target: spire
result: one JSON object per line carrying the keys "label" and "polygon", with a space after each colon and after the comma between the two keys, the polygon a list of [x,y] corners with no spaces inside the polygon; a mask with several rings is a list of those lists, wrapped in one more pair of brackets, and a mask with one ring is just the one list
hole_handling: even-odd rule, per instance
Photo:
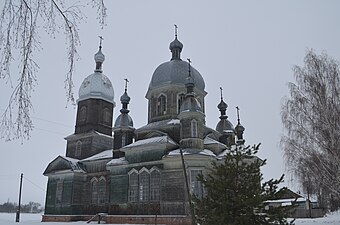
{"label": "spire", "polygon": [[126,108],[128,108],[128,105],[130,101],[130,98],[127,93],[127,87],[129,80],[126,78],[124,79],[125,83],[125,90],[123,94],[120,99],[120,100],[122,104],[122,109],[119,111],[122,113],[127,113],[130,111]]}
{"label": "spire", "polygon": [[95,72],[100,72],[101,74],[102,70],[102,65],[105,59],[105,57],[101,50],[102,48],[102,43],[103,37],[101,36],[99,36],[100,41],[99,45],[99,49],[97,53],[94,56],[94,57],[96,64]]}
{"label": "spire", "polygon": [[174,24],[175,30],[175,40],[171,42],[169,48],[172,53],[172,57],[171,60],[181,60],[180,56],[181,50],[182,52],[183,44],[177,39],[178,33],[178,28],[176,24]]}
{"label": "spire", "polygon": [[190,58],[187,58],[188,63],[189,67],[188,72],[188,76],[185,82],[185,85],[187,89],[187,94],[195,92],[193,91],[194,87],[194,83],[193,79],[191,75],[191,62]]}
{"label": "spire", "polygon": [[240,116],[239,112],[240,110],[238,106],[236,107],[237,111],[237,118],[238,118],[237,120],[238,122],[235,128],[236,134],[238,140],[237,143],[240,144],[244,144],[243,134],[245,130],[245,128],[241,125],[240,120]]}
{"label": "spire", "polygon": [[226,104],[223,100],[223,89],[221,86],[220,89],[221,100],[217,107],[218,107],[219,110],[221,114],[220,119],[226,119],[229,117],[227,116],[226,115],[226,110],[228,106],[227,103]]}

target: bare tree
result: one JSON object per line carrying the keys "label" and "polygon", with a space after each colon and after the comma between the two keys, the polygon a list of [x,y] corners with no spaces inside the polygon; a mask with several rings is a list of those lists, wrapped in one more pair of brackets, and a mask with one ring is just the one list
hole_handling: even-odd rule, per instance
{"label": "bare tree", "polygon": [[[72,79],[75,68],[75,63],[78,58],[78,54],[77,49],[80,43],[80,39],[78,33],[78,26],[85,18],[82,12],[84,6],[79,2],[59,0],[5,0],[0,19],[0,51],[1,55],[0,68],[0,78],[2,79],[13,87],[13,91],[8,101],[8,104],[4,112],[1,116],[1,122],[0,127],[2,139],[11,140],[15,138],[23,140],[29,139],[33,126],[30,114],[32,108],[31,93],[34,89],[37,79],[38,64],[34,60],[34,53],[40,49],[39,29],[45,29],[53,38],[56,32],[63,30],[66,38],[67,47],[68,67],[65,77],[65,87],[67,102],[74,102],[73,87],[74,87]],[[99,22],[102,28],[105,24],[106,12],[106,7],[103,0],[92,0],[92,7],[97,9],[98,17]],[[13,63],[19,65],[19,72],[17,82],[13,84],[13,76],[10,69]],[[15,57],[16,52],[20,57]]]}
{"label": "bare tree", "polygon": [[340,77],[339,64],[325,53],[318,55],[312,50],[308,50],[304,60],[304,67],[296,66],[293,69],[296,80],[296,83],[289,83],[290,96],[283,99],[281,107],[281,113],[283,125],[286,131],[281,140],[282,147],[285,155],[287,167],[294,175],[307,193],[316,195],[320,201],[333,209],[339,207],[340,193],[340,104]]}

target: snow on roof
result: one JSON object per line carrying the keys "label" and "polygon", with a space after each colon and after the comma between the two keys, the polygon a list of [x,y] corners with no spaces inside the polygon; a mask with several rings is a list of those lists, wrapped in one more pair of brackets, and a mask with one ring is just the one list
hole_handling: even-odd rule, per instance
{"label": "snow on roof", "polygon": [[[215,157],[216,155],[211,151],[207,149],[202,150],[198,152],[197,153],[197,149],[183,149],[182,152],[183,150],[183,155],[198,155],[213,156]],[[175,156],[180,155],[180,149],[176,149],[176,150],[171,151],[166,155],[169,156]]]}
{"label": "snow on roof", "polygon": [[204,145],[216,144],[221,145],[224,147],[226,147],[226,145],[209,137],[207,135],[204,139]]}
{"label": "snow on roof", "polygon": [[177,145],[170,137],[166,136],[158,136],[160,137],[155,137],[139,140],[129,145],[123,147],[123,149],[134,147],[145,145],[156,144],[168,143],[173,145]]}
{"label": "snow on roof", "polygon": [[168,124],[180,124],[180,120],[178,119],[172,119],[168,122],[166,123]]}
{"label": "snow on roof", "polygon": [[108,150],[101,152],[97,154],[81,160],[81,162],[84,161],[91,161],[103,159],[109,158],[113,158],[113,150],[111,149],[109,150]]}
{"label": "snow on roof", "polygon": [[161,126],[168,125],[179,124],[179,119],[178,121],[175,119],[166,119],[168,120],[164,120],[153,122],[139,128],[137,129],[140,130],[146,130],[160,127]]}
{"label": "snow on roof", "polygon": [[268,200],[267,199],[266,203],[283,203],[294,202],[296,199],[296,202],[305,202],[306,200],[305,198],[302,197],[295,199],[296,198],[284,199]]}
{"label": "snow on roof", "polygon": [[108,165],[115,165],[126,164],[128,163],[125,158],[126,157],[123,157],[119,158],[113,159],[106,164],[106,165],[110,166]]}
{"label": "snow on roof", "polygon": [[110,138],[114,138],[112,136],[100,133],[100,132],[93,130],[90,131],[90,132],[79,134],[73,134],[69,135],[63,139],[67,139],[65,140],[69,139],[82,137],[86,137],[94,135],[92,134],[96,134],[96,135]]}

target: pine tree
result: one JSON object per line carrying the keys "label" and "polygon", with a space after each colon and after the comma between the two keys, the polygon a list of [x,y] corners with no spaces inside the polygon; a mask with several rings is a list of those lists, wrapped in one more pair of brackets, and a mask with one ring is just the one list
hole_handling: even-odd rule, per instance
{"label": "pine tree", "polygon": [[284,225],[293,224],[293,220],[289,223],[286,219],[293,207],[282,207],[272,208],[265,210],[267,200],[277,199],[282,191],[282,187],[278,192],[278,186],[283,180],[283,176],[279,179],[272,179],[261,184],[263,177],[260,168],[266,164],[266,160],[259,159],[256,155],[260,146],[258,146],[248,147],[238,146],[234,149],[229,151],[225,156],[223,163],[219,162],[214,162],[209,173],[205,175],[199,175],[198,179],[203,185],[205,189],[205,194],[203,198],[196,198],[194,195],[195,210],[198,222],[202,225],[252,225],[280,224]]}

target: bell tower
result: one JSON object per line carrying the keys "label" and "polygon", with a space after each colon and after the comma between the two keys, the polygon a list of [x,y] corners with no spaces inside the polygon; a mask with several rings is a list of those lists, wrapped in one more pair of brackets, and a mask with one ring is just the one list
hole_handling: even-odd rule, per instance
{"label": "bell tower", "polygon": [[76,118],[75,133],[65,138],[67,142],[66,156],[72,158],[83,159],[96,154],[104,150],[111,149],[113,144],[112,132],[113,110],[115,106],[113,88],[111,82],[108,77],[103,74],[102,67],[105,57],[102,51],[102,39],[100,36],[100,43],[98,52],[93,56],[96,64],[94,73],[85,78],[80,87],[79,92],[79,98],[77,101],[77,113]]}

